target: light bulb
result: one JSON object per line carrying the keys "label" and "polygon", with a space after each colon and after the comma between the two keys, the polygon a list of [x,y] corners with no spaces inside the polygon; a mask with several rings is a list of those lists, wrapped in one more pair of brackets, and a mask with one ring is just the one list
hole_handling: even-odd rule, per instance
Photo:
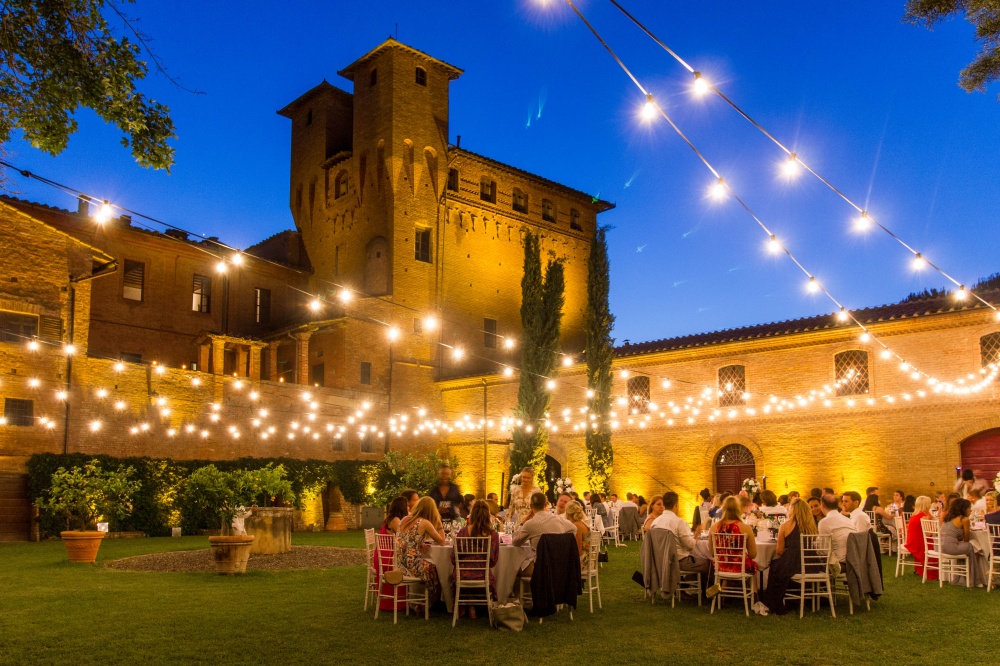
{"label": "light bulb", "polygon": [[859,340],[863,343],[867,343],[871,340],[871,336],[868,332],[864,332],[859,336]]}
{"label": "light bulb", "polygon": [[774,234],[771,234],[768,244],[768,248],[771,253],[777,253],[781,251],[781,245]]}
{"label": "light bulb", "polygon": [[96,420],[93,420],[89,425],[90,430],[93,432],[97,432],[101,427],[101,422]]}
{"label": "light bulb", "polygon": [[338,293],[338,297],[341,302],[345,304],[352,300],[352,294],[350,290],[344,288]]}
{"label": "light bulb", "polygon": [[838,320],[842,322],[846,322],[849,318],[848,314],[844,308],[841,308],[837,315]]}
{"label": "light bulb", "polygon": [[801,167],[798,161],[795,153],[791,153],[788,159],[782,166],[783,175],[788,179],[796,178],[801,172]]}
{"label": "light bulb", "polygon": [[390,342],[395,341],[399,338],[400,334],[400,329],[392,325],[387,331],[387,336]]}
{"label": "light bulb", "polygon": [[556,387],[556,382],[553,380],[548,380],[546,383],[546,388],[549,390],[554,390]]}
{"label": "light bulb", "polygon": [[109,222],[113,214],[113,210],[107,200],[104,200],[94,217],[97,222],[103,224]]}
{"label": "light bulb", "polygon": [[855,221],[855,228],[860,231],[867,231],[871,227],[872,223],[871,219],[868,215],[868,211],[862,211],[859,216]]}
{"label": "light bulb", "polygon": [[[507,349],[512,349],[515,345],[515,341],[511,338],[507,337],[509,338],[505,338],[504,343],[504,347]],[[1000,312],[998,312],[998,315],[1000,315]]]}
{"label": "light bulb", "polygon": [[958,300],[963,301],[968,297],[968,293],[964,285],[961,285],[959,289],[955,293],[955,298]]}
{"label": "light bulb", "polygon": [[809,281],[807,285],[807,291],[814,293],[819,290],[819,284],[816,280],[814,276],[810,276]]}
{"label": "light bulb", "polygon": [[653,94],[647,93],[645,102],[642,109],[642,119],[648,122],[651,121],[655,118],[657,112],[657,108],[652,95]]}
{"label": "light bulb", "polygon": [[58,391],[56,395],[57,399],[61,401],[65,401],[67,399],[68,395],[66,391]]}
{"label": "light bulb", "polygon": [[697,72],[693,72],[694,78],[694,90],[697,94],[702,95],[709,91],[710,86],[707,80],[703,77],[701,73],[696,71]]}
{"label": "light bulb", "polygon": [[716,183],[711,186],[709,191],[711,198],[717,201],[721,200],[726,196],[727,190],[725,182],[723,178],[719,177]]}
{"label": "light bulb", "polygon": [[37,351],[39,348],[39,344],[36,340],[32,340],[27,343],[27,347],[29,351]]}
{"label": "light bulb", "polygon": [[918,271],[923,269],[926,265],[926,260],[922,257],[921,253],[916,253],[912,262],[913,269]]}
{"label": "light bulb", "polygon": [[121,362],[118,362],[114,364],[114,371],[117,372],[121,372],[125,369],[125,365]]}
{"label": "light bulb", "polygon": [[511,377],[513,374],[513,369],[509,367],[505,367],[503,373],[506,377]]}
{"label": "light bulb", "polygon": [[423,321],[423,330],[426,332],[434,331],[438,326],[437,319],[433,316],[426,316]]}
{"label": "light bulb", "polygon": [[309,303],[309,307],[313,312],[317,312],[321,309],[322,305],[321,301],[318,299],[312,299]]}
{"label": "light bulb", "polygon": [[230,258],[231,264],[238,266],[243,264],[244,260],[242,253],[237,253]]}
{"label": "light bulb", "polygon": [[227,263],[223,260],[217,263],[216,267],[216,271],[221,274],[227,271]]}
{"label": "light bulb", "polygon": [[465,353],[463,349],[459,347],[454,347],[452,353],[452,355],[455,360],[461,360],[464,356]]}
{"label": "light bulb", "polygon": [[72,355],[76,352],[76,348],[73,344],[69,344],[64,347],[64,353],[67,355]]}
{"label": "light bulb", "polygon": [[562,363],[563,367],[568,367],[572,366],[574,362],[572,357],[570,356],[564,356]]}

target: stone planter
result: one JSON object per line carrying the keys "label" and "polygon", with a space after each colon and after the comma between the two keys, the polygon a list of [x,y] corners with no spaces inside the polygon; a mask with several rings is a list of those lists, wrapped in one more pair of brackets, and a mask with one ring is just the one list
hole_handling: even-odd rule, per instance
{"label": "stone planter", "polygon": [[343,513],[339,512],[331,512],[325,527],[325,531],[346,531],[347,529],[346,522]]}
{"label": "stone planter", "polygon": [[107,534],[99,531],[62,531],[60,536],[64,543],[68,556],[69,561],[73,563],[94,563],[102,541]]}
{"label": "stone planter", "polygon": [[255,538],[250,552],[254,554],[273,554],[289,552],[291,548],[291,537],[294,527],[295,509],[291,507],[253,507],[251,515],[244,519],[244,526],[247,534]]}
{"label": "stone planter", "polygon": [[239,536],[215,536],[209,537],[209,542],[212,548],[213,558],[215,562],[217,573],[221,575],[228,575],[245,573],[254,540],[253,535],[241,535]]}

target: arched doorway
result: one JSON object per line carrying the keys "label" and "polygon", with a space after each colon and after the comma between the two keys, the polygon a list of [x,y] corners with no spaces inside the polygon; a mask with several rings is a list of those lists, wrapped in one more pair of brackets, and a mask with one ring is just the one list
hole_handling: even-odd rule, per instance
{"label": "arched doorway", "polygon": [[715,463],[716,492],[725,492],[738,493],[742,487],[742,481],[747,478],[751,478],[756,476],[755,460],[750,450],[741,444],[731,444],[724,447],[716,456]]}
{"label": "arched doorway", "polygon": [[966,469],[981,470],[981,476],[992,483],[1000,468],[1000,428],[995,428],[975,434],[961,442],[960,446],[962,467]]}
{"label": "arched doorway", "polygon": [[546,469],[546,478],[547,494],[549,501],[554,503],[556,501],[555,492],[555,480],[562,477],[562,473],[561,464],[553,457],[546,455],[545,459]]}

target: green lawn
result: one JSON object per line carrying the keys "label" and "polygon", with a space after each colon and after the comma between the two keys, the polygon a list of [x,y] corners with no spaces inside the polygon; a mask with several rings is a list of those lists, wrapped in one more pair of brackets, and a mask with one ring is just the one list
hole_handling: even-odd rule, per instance
{"label": "green lawn", "polygon": [[[0,545],[0,664],[31,664],[281,663],[452,664],[659,664],[918,664],[995,663],[1000,652],[1000,593],[921,584],[911,572],[905,579],[886,578],[887,593],[868,613],[861,611],[849,618],[844,600],[834,621],[828,614],[747,618],[734,606],[710,616],[707,607],[650,605],[630,576],[638,566],[638,545],[615,549],[602,572],[604,609],[591,615],[583,605],[572,623],[564,612],[519,634],[491,631],[485,620],[461,621],[453,631],[449,616],[433,616],[428,624],[411,616],[393,627],[390,614],[374,620],[362,611],[363,566],[318,571],[254,572],[234,579],[204,574],[162,574],[115,571],[89,565],[69,565],[60,542]],[[152,552],[206,547],[204,537],[109,540],[101,546],[101,561]],[[296,533],[295,544],[362,547],[361,533]]]}

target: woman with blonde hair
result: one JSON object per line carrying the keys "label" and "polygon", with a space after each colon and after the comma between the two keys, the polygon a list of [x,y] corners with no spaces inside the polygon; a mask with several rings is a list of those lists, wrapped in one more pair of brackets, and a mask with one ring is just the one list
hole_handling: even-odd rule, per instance
{"label": "woman with blonde hair", "polygon": [[[932,502],[929,496],[922,496],[916,498],[914,505],[914,511],[907,526],[905,547],[913,557],[915,562],[914,571],[918,576],[923,577],[923,570],[926,563],[922,520],[932,518],[931,511]],[[935,568],[927,572],[927,580],[938,580],[938,572]],[[931,566],[936,566],[936,559],[930,562]]]}
{"label": "woman with blonde hair", "polygon": [[575,535],[582,566],[585,566],[589,552],[589,546],[590,528],[586,521],[586,517],[581,504],[575,501],[571,501],[565,506],[564,518],[568,521],[573,524],[576,529]]}
{"label": "woman with blonde hair", "polygon": [[773,613],[780,615],[786,613],[785,596],[789,584],[795,574],[801,573],[801,535],[816,535],[818,531],[816,523],[807,502],[799,500],[794,502],[789,506],[790,512],[788,519],[779,527],[776,552],[779,558],[771,562],[769,569],[767,587],[760,595],[761,600],[753,606],[754,611],[762,615]]}
{"label": "woman with blonde hair", "polygon": [[541,492],[541,489],[536,486],[534,480],[535,470],[531,467],[524,467],[521,472],[520,479],[520,485],[512,485],[510,491],[510,501],[508,507],[508,519],[511,514],[516,514],[516,523],[515,527],[519,527],[531,514],[530,499],[535,492]]}
{"label": "woman with blonde hair", "polygon": [[[711,528],[710,541],[713,558],[715,557],[714,534],[744,535],[746,548],[745,573],[756,573],[759,565],[754,561],[757,556],[756,540],[752,528],[742,521],[742,513],[739,500],[734,496],[729,496],[723,503],[720,518]],[[720,571],[733,572],[739,572],[734,563],[728,563],[720,566]]]}
{"label": "woman with blonde hair", "polygon": [[428,496],[420,499],[409,516],[403,519],[399,525],[397,537],[396,552],[399,569],[404,575],[419,578],[427,588],[432,605],[440,596],[441,589],[436,567],[432,562],[423,558],[423,542],[426,537],[439,545],[445,545],[445,539],[441,531],[441,521],[436,502]]}

